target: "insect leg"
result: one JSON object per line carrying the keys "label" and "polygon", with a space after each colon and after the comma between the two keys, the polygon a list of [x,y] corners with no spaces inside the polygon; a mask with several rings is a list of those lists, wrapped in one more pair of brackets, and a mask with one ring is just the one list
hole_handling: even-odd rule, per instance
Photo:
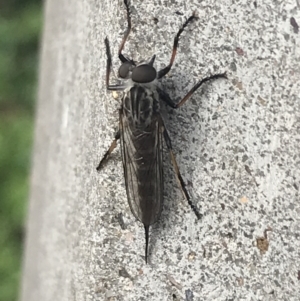
{"label": "insect leg", "polygon": [[161,100],[162,100],[169,106],[175,109],[177,108],[176,105],[176,104],[171,98],[168,93],[161,89],[162,88],[157,87],[157,90],[159,94]]}
{"label": "insect leg", "polygon": [[197,18],[196,14],[194,11],[193,15],[188,18],[179,30],[177,34],[174,39],[172,54],[169,64],[164,68],[158,72],[158,79],[159,79],[166,75],[170,70],[174,62],[178,46],[180,36],[184,30],[190,22]]}
{"label": "insect leg", "polygon": [[172,163],[175,170],[177,180],[186,200],[198,219],[200,219],[202,216],[195,206],[191,200],[190,196],[186,188],[186,186],[181,175],[173,150],[170,137],[163,123],[163,122],[162,118],[161,121],[163,125],[163,133],[166,144],[168,149],[170,153]]}
{"label": "insect leg", "polygon": [[124,47],[126,41],[130,33],[131,29],[131,12],[129,6],[129,0],[124,0],[124,2],[127,14],[127,28],[123,38],[121,44],[119,48],[118,54],[119,58],[122,62],[123,63],[129,60],[122,54],[122,51]]}
{"label": "insect leg", "polygon": [[107,58],[106,71],[106,87],[108,90],[110,86],[109,81],[111,71],[112,67],[112,58],[110,48],[109,41],[107,37],[105,39],[106,54]]}
{"label": "insect leg", "polygon": [[227,78],[226,71],[225,73],[217,74],[207,77],[203,79],[193,86],[191,90],[177,103],[174,103],[174,102],[166,92],[159,88],[158,89],[159,94],[162,100],[165,101],[166,104],[175,109],[176,109],[183,105],[201,85],[208,81],[217,79],[222,78]]}
{"label": "insect leg", "polygon": [[98,165],[96,169],[98,171],[100,171],[103,166],[104,163],[108,160],[109,156],[115,148],[117,145],[117,140],[121,139],[120,138],[120,130],[118,130],[115,135],[114,139],[109,148],[106,152]]}
{"label": "insect leg", "polygon": [[106,75],[106,86],[107,90],[116,91],[122,91],[127,87],[120,85],[110,85],[109,81],[110,77],[110,75],[112,67],[112,57],[110,49],[109,41],[107,37],[105,39],[106,54],[107,56]]}

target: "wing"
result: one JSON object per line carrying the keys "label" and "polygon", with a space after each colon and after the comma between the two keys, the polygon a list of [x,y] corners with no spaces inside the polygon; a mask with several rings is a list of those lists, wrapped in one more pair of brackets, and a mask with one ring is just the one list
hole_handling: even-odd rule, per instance
{"label": "wing", "polygon": [[134,216],[145,225],[148,226],[157,221],[161,212],[163,200],[163,175],[162,158],[163,154],[162,143],[162,136],[160,123],[158,118],[153,116],[149,125],[143,129],[138,129],[134,127],[120,109],[121,147],[124,171],[126,189],[129,205]]}

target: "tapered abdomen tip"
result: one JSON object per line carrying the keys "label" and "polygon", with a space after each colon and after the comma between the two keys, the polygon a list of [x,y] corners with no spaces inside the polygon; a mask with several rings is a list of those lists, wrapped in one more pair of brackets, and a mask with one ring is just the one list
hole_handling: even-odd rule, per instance
{"label": "tapered abdomen tip", "polygon": [[148,252],[149,236],[149,230],[150,226],[149,225],[145,225],[144,223],[145,235],[145,261],[147,265],[148,261]]}

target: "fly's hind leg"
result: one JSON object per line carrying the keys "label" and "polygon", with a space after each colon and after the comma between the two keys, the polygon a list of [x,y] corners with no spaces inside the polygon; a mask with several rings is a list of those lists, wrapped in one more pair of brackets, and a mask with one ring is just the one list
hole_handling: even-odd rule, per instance
{"label": "fly's hind leg", "polygon": [[120,138],[120,130],[118,130],[115,135],[114,139],[109,148],[104,155],[97,167],[96,170],[99,171],[101,170],[104,164],[108,159],[110,155],[117,145],[117,142]]}
{"label": "fly's hind leg", "polygon": [[[173,150],[171,140],[169,135],[164,125],[163,126],[163,133],[166,144],[170,154],[172,163],[175,170],[177,180],[185,198],[198,219],[200,219],[202,216],[198,210],[193,203],[189,194],[186,188],[186,186],[181,175]],[[161,119],[161,121],[163,125],[163,121]]]}

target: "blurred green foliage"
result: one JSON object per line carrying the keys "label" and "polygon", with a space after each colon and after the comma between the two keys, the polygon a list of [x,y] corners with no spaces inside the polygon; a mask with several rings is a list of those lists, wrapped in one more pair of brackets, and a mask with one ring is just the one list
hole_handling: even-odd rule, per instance
{"label": "blurred green foliage", "polygon": [[29,176],[33,130],[33,119],[36,91],[39,41],[42,24],[42,0],[0,0],[0,301],[13,301],[18,299],[24,234],[24,225],[26,214],[26,205],[28,196]]}

